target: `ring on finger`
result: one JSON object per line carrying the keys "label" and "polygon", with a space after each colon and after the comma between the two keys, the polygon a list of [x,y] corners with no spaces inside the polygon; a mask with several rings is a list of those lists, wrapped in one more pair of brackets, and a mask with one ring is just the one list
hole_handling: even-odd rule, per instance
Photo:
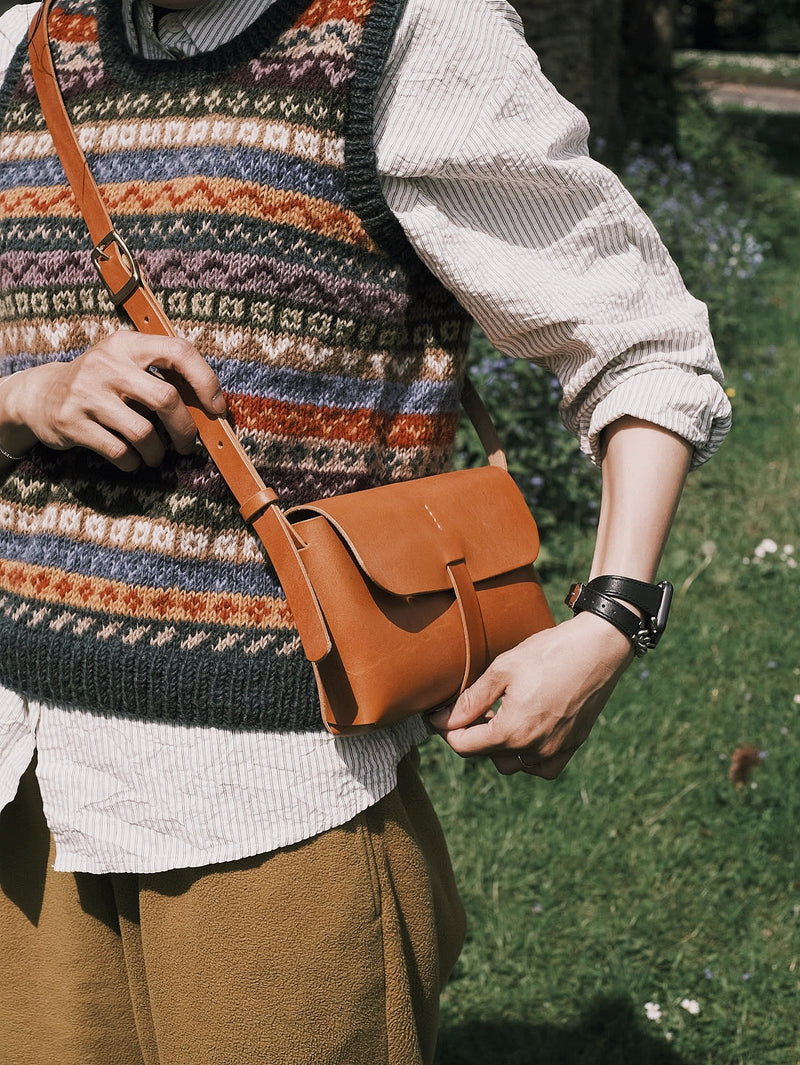
{"label": "ring on finger", "polygon": [[517,758],[519,762],[521,767],[525,770],[532,770],[538,768],[540,761],[538,759],[534,762],[527,762],[524,757],[523,753],[518,753]]}

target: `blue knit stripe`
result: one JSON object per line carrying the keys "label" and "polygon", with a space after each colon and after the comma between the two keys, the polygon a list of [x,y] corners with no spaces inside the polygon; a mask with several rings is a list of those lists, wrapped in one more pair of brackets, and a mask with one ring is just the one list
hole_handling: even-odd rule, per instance
{"label": "blue knit stripe", "polygon": [[[216,179],[241,180],[244,174],[272,188],[325,199],[338,205],[346,204],[343,177],[340,169],[297,158],[290,169],[285,166],[286,156],[281,153],[239,147],[223,152],[213,149],[199,147],[177,149],[167,152],[160,150],[145,150],[93,155],[89,160],[91,169],[97,183],[139,182],[144,183],[210,174]],[[0,171],[0,188],[9,189],[37,184],[41,187],[55,187],[65,185],[64,171],[56,158],[42,160],[4,163]]]}
{"label": "blue knit stripe", "polygon": [[[25,560],[28,564],[65,570],[83,576],[96,577],[135,585],[144,565],[152,556],[151,552],[114,548],[94,542],[82,541],[49,532],[29,535],[26,540]],[[270,566],[254,563],[227,563],[216,558],[205,560],[161,555],[157,566],[158,584],[154,586],[166,589],[176,588],[188,592],[228,593],[248,597],[281,597],[280,587]],[[19,550],[18,536],[0,529],[0,557],[13,559]],[[206,531],[213,536],[212,530],[197,530],[198,534]]]}
{"label": "blue knit stripe", "polygon": [[453,381],[413,380],[407,383],[351,378],[322,373],[314,375],[299,372],[289,368],[247,364],[234,360],[212,360],[211,364],[227,391],[247,393],[271,401],[314,405],[322,409],[339,408],[352,411],[364,409],[393,414],[429,414],[435,411],[455,412],[459,406],[458,393]]}

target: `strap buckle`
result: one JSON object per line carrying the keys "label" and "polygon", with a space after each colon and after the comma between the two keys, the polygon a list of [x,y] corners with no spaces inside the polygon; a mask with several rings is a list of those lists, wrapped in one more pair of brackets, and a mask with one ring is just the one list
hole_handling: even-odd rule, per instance
{"label": "strap buckle", "polygon": [[565,604],[574,610],[578,601],[583,593],[585,586],[583,583],[576,582],[571,585],[565,600]]}
{"label": "strap buckle", "polygon": [[633,640],[634,648],[638,657],[642,656],[649,650],[656,646],[665,630],[673,595],[673,585],[668,581],[662,581],[656,586],[661,592],[661,599],[655,614],[645,619],[645,626],[639,630]]}
{"label": "strap buckle", "polygon": [[[112,229],[106,236],[96,244],[91,253],[91,259],[105,287],[114,306],[117,307],[125,303],[130,297],[142,284],[142,278],[138,264],[123,238],[116,230]],[[131,273],[129,278],[117,291],[113,288],[103,273],[103,265],[111,260],[111,256],[107,253],[107,249],[112,245],[116,246],[119,262]]]}

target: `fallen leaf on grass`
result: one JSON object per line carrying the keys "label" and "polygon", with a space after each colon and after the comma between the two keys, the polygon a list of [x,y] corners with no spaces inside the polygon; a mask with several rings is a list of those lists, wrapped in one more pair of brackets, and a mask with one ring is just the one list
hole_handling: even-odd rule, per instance
{"label": "fallen leaf on grass", "polygon": [[748,745],[742,745],[735,749],[731,757],[729,772],[729,779],[736,788],[741,788],[746,784],[754,768],[762,762],[762,753],[755,747]]}

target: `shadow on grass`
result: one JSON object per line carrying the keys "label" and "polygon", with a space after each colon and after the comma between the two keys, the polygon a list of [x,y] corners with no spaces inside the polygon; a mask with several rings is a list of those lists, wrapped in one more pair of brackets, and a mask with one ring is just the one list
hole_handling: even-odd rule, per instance
{"label": "shadow on grass", "polygon": [[635,1012],[631,1002],[623,997],[600,996],[592,1001],[577,1024],[564,1028],[545,1024],[528,1024],[515,1021],[477,1021],[441,1029],[435,1065],[692,1065],[689,1061],[676,1053],[654,1025],[652,1035],[643,1031],[643,1013]]}

